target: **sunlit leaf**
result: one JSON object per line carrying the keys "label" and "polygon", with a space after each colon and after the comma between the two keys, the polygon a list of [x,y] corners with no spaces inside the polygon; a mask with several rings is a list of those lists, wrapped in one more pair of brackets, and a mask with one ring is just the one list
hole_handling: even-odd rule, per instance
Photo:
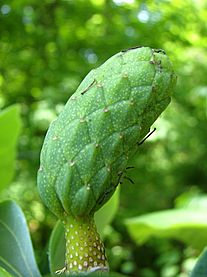
{"label": "sunlit leaf", "polygon": [[20,114],[20,109],[19,105],[14,105],[4,110],[0,113],[0,190],[1,190],[5,187],[11,182],[14,172],[14,164],[16,152],[16,146],[18,137],[20,130],[21,125]]}
{"label": "sunlit leaf", "polygon": [[1,266],[14,276],[21,277],[39,277],[41,276],[37,267],[34,255],[31,241],[26,222],[25,218],[21,210],[18,205],[14,202],[9,200],[0,203],[0,266]]}
{"label": "sunlit leaf", "polygon": [[100,234],[103,235],[104,227],[112,222],[113,219],[116,213],[119,206],[119,200],[120,192],[120,188],[118,187],[112,198],[99,210],[96,212],[95,216],[95,220],[97,228]]}
{"label": "sunlit leaf", "polygon": [[4,268],[0,267],[0,277],[11,277],[13,276],[9,274]]}
{"label": "sunlit leaf", "polygon": [[207,244],[207,213],[203,211],[199,211],[189,210],[179,209],[181,210],[169,210],[158,212],[151,213],[126,220],[126,225],[130,234],[134,240],[138,244],[143,244],[148,240],[154,237],[161,238],[171,238],[179,240],[183,242],[196,248],[201,249]]}
{"label": "sunlit leaf", "polygon": [[177,197],[176,201],[175,202],[176,208],[196,210],[206,210],[207,208],[207,196],[206,194],[202,194],[197,190],[199,189],[194,189],[184,193]]}

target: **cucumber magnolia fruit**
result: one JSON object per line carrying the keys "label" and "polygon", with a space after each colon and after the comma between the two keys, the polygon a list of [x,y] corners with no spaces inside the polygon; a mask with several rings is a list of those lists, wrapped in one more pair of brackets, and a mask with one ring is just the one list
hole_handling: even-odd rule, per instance
{"label": "cucumber magnolia fruit", "polygon": [[145,137],[153,123],[170,102],[171,93],[176,82],[176,77],[169,59],[163,50],[146,47],[138,47],[122,51],[113,56],[99,67],[89,72],[76,91],[70,98],[57,119],[51,123],[45,139],[41,153],[40,166],[38,173],[38,186],[41,197],[46,206],[59,218],[63,221],[66,229],[67,246],[65,271],[70,273],[77,272],[87,272],[99,269],[105,270],[107,266],[103,245],[96,230],[93,219],[94,213],[111,197],[120,181],[120,177],[127,165],[128,161],[139,146],[138,142]]}

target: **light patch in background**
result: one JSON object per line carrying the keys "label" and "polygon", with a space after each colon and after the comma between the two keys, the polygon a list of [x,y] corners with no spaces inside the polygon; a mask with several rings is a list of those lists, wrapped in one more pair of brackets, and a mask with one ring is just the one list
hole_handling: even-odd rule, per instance
{"label": "light patch in background", "polygon": [[132,4],[136,1],[132,0],[113,0],[113,2],[117,5],[128,4]]}
{"label": "light patch in background", "polygon": [[6,15],[11,11],[11,7],[9,5],[5,4],[6,5],[2,5],[0,11],[1,9],[1,13],[4,15]]}
{"label": "light patch in background", "polygon": [[25,8],[24,6],[23,12],[23,16],[22,20],[24,24],[28,24],[32,23],[32,22],[34,11],[32,6],[26,6]]}
{"label": "light patch in background", "polygon": [[136,33],[134,28],[129,26],[130,27],[126,27],[125,32],[126,35],[130,37],[133,37],[135,34]]}
{"label": "light patch in background", "polygon": [[86,49],[84,52],[84,56],[90,64],[93,64],[97,62],[98,58],[96,54],[94,53],[92,49]]}
{"label": "light patch in background", "polygon": [[150,17],[150,13],[146,10],[142,10],[137,13],[137,18],[140,22],[145,23],[147,23],[149,21]]}

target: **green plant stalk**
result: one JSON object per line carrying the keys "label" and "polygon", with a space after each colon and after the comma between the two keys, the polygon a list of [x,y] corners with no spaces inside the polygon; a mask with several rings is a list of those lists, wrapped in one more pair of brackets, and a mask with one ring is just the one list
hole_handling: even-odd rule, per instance
{"label": "green plant stalk", "polygon": [[72,274],[76,273],[80,274],[81,272],[86,273],[97,271],[108,271],[108,265],[105,253],[105,249],[102,241],[97,231],[93,217],[90,216],[82,218],[75,218],[69,216],[63,220],[63,224],[65,229],[66,247],[65,261],[65,265],[64,272]]}

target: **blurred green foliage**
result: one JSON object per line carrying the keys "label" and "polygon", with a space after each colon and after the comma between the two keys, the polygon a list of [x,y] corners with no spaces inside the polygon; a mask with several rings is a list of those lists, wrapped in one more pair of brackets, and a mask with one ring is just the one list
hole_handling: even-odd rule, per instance
{"label": "blurred green foliage", "polygon": [[16,153],[16,149],[18,138],[20,132],[21,124],[20,114],[20,110],[18,105],[14,105],[0,112],[0,128],[1,132],[0,139],[0,173],[1,171],[0,178],[0,191],[6,187],[11,181],[13,177],[14,173],[14,166]]}
{"label": "blurred green foliage", "polygon": [[140,151],[129,165],[136,167],[126,174],[134,181],[134,185],[125,180],[121,187],[121,204],[113,224],[106,229],[105,237],[108,255],[112,270],[131,276],[150,277],[186,277],[193,260],[199,253],[197,249],[174,240],[161,239],[153,239],[138,248],[130,237],[124,225],[124,219],[154,211],[172,208],[177,198],[182,200],[182,195],[189,191],[193,195],[197,193],[205,194],[207,190],[206,136],[207,102],[207,23],[207,2],[203,0],[174,0],[137,1],[133,0],[52,0],[40,1],[13,0],[0,2],[0,109],[19,102],[23,124],[23,128],[19,142],[15,177],[11,186],[1,193],[1,198],[11,197],[19,202],[27,217],[41,271],[47,274],[47,244],[55,219],[42,205],[36,190],[36,174],[39,164],[39,154],[44,137],[49,124],[58,114],[67,100],[90,69],[99,65],[113,54],[134,45],[142,45],[165,49],[173,62],[178,78],[178,84],[171,104],[162,117],[155,124],[157,131],[149,140],[140,147]]}

